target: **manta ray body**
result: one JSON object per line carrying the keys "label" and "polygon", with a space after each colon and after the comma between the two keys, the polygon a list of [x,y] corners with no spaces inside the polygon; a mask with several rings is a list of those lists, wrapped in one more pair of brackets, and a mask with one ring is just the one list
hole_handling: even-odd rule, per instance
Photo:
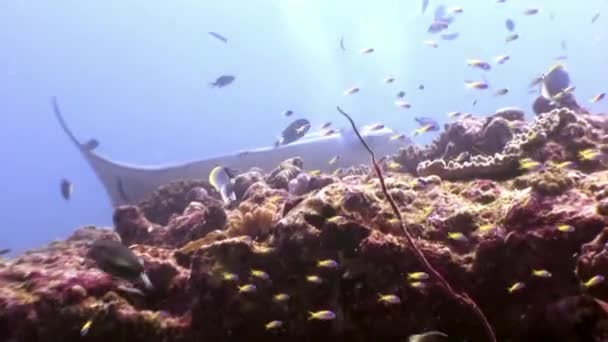
{"label": "manta ray body", "polygon": [[[330,172],[338,168],[368,164],[371,159],[352,130],[341,130],[341,133],[325,136],[319,133],[311,133],[299,140],[289,144],[276,147],[274,146],[242,151],[232,154],[175,164],[148,166],[133,165],[114,161],[101,155],[87,147],[85,143],[80,142],[69,128],[55,99],[53,100],[54,113],[62,129],[86,160],[104,186],[113,206],[138,203],[160,186],[176,180],[185,179],[206,179],[213,168],[220,165],[244,172],[251,168],[256,167],[268,172],[275,168],[284,160],[299,156],[303,161],[306,169]],[[389,137],[395,133],[391,129],[383,128],[378,130],[362,130],[361,134],[373,150],[380,156],[395,153],[404,142],[391,141]],[[330,165],[329,160],[338,155],[338,161]],[[404,143],[410,144],[409,140]]]}

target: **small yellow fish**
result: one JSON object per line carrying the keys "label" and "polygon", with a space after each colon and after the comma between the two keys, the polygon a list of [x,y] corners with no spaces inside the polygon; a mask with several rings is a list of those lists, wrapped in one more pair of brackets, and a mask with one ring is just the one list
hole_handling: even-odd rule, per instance
{"label": "small yellow fish", "polygon": [[579,152],[578,155],[581,160],[596,160],[600,157],[602,156],[602,152],[596,149],[586,149]]}
{"label": "small yellow fish", "polygon": [[334,269],[339,267],[339,265],[335,260],[329,259],[325,259],[323,260],[319,260],[317,263],[317,267],[323,268],[327,268]]}
{"label": "small yellow fish", "polygon": [[486,82],[482,81],[465,81],[465,86],[470,89],[477,89],[481,90],[489,88],[489,86]]}
{"label": "small yellow fish", "polygon": [[331,159],[330,160],[328,163],[329,165],[333,165],[335,164],[339,161],[340,157],[341,156],[337,155],[335,156]]}
{"label": "small yellow fish", "polygon": [[466,63],[469,66],[478,68],[482,70],[490,70],[491,68],[490,64],[482,60],[478,59],[467,59]]}
{"label": "small yellow fish", "polygon": [[359,92],[361,90],[357,87],[354,87],[347,89],[344,93],[345,96],[354,94]]}
{"label": "small yellow fish", "polygon": [[257,291],[257,287],[253,284],[247,284],[238,287],[238,292],[241,293],[252,293]]}
{"label": "small yellow fish", "polygon": [[508,35],[505,39],[506,42],[511,42],[516,40],[520,37],[519,36],[518,34],[510,34],[512,35]]}
{"label": "small yellow fish", "polygon": [[397,218],[392,218],[387,221],[390,224],[399,224],[400,222],[401,221]]}
{"label": "small yellow fish", "polygon": [[532,270],[532,275],[536,277],[544,278],[548,278],[552,277],[552,274],[548,271],[544,269],[536,269]]}
{"label": "small yellow fish", "polygon": [[411,104],[406,101],[402,100],[397,100],[396,102],[395,100],[395,105],[400,108],[408,109],[411,108]]}
{"label": "small yellow fish", "polygon": [[497,90],[494,95],[497,96],[501,96],[505,95],[509,92],[508,88],[502,88],[498,90]]}
{"label": "small yellow fish", "polygon": [[541,168],[543,164],[537,161],[533,160],[529,158],[524,158],[519,161],[519,169],[529,171],[533,170],[537,170]]}
{"label": "small yellow fish", "polygon": [[397,170],[401,169],[401,164],[400,164],[396,162],[392,161],[388,163],[387,164],[388,169],[393,170]]}
{"label": "small yellow fish", "polygon": [[307,173],[312,176],[317,176],[321,174],[321,170],[317,170],[319,169],[315,170],[312,170]]}
{"label": "small yellow fish", "polygon": [[316,275],[309,275],[307,276],[306,277],[306,281],[312,283],[316,284],[320,284],[323,283],[323,279]]}
{"label": "small yellow fish", "polygon": [[500,55],[495,58],[495,62],[498,64],[502,64],[510,59],[510,56],[506,55]]}
{"label": "small yellow fish", "polygon": [[334,312],[327,310],[320,310],[322,311],[313,312],[309,312],[309,320],[332,320],[336,318],[336,316]]}
{"label": "small yellow fish", "polygon": [[228,281],[237,281],[239,276],[233,273],[228,272],[224,272],[222,275],[223,280]]}
{"label": "small yellow fish", "polygon": [[422,289],[427,287],[427,284],[425,282],[419,281],[414,281],[409,283],[409,285],[413,288]]}
{"label": "small yellow fish", "polygon": [[263,255],[268,254],[274,251],[274,248],[266,246],[254,246],[253,252],[256,254],[258,254]]}
{"label": "small yellow fish", "polygon": [[382,295],[384,294],[379,294],[379,297],[378,302],[385,304],[391,305],[400,304],[401,302],[400,298],[397,296],[393,294],[388,294]]}
{"label": "small yellow fish", "polygon": [[425,280],[429,279],[429,275],[427,273],[423,272],[410,272],[412,273],[408,273],[407,278],[408,276],[408,280]]}
{"label": "small yellow fish", "polygon": [[576,229],[572,226],[567,224],[561,224],[557,226],[557,230],[561,232],[574,232],[575,230]]}
{"label": "small yellow fish", "polygon": [[252,276],[263,280],[269,280],[270,278],[268,274],[264,271],[256,269],[252,269],[250,273]]}
{"label": "small yellow fish", "polygon": [[525,289],[525,284],[522,282],[516,282],[516,283],[512,285],[508,288],[508,292],[511,293],[513,293],[522,290],[524,287]]}
{"label": "small yellow fish", "polygon": [[582,284],[586,288],[590,288],[600,284],[601,283],[606,279],[601,275],[598,275],[594,276]]}
{"label": "small yellow fish", "polygon": [[430,47],[435,48],[439,47],[438,46],[438,45],[435,41],[431,40],[427,40],[423,41],[423,44]]}
{"label": "small yellow fish", "polygon": [[487,232],[495,229],[496,227],[496,225],[492,224],[486,224],[478,227],[479,231],[483,232]]}
{"label": "small yellow fish", "polygon": [[591,103],[595,103],[601,100],[605,97],[606,94],[605,93],[601,93],[592,97],[590,100]]}
{"label": "small yellow fish", "polygon": [[463,233],[459,232],[449,232],[448,234],[448,238],[455,241],[464,242],[468,241],[468,239]]}
{"label": "small yellow fish", "polygon": [[84,323],[80,331],[81,338],[87,335],[90,329],[93,322],[93,321],[94,320],[90,319]]}
{"label": "small yellow fish", "polygon": [[405,134],[394,134],[396,135],[392,135],[389,139],[391,141],[400,140],[404,140],[405,138]]}
{"label": "small yellow fish", "polygon": [[421,127],[415,130],[413,134],[415,136],[417,136],[424,133],[429,132],[433,125],[429,124]]}
{"label": "small yellow fish", "polygon": [[290,297],[288,294],[284,293],[278,293],[280,294],[276,294],[273,296],[273,300],[280,303],[288,301]]}
{"label": "small yellow fish", "polygon": [[371,48],[365,48],[361,50],[360,49],[360,54],[367,54],[371,53],[375,51],[375,49],[370,47]]}
{"label": "small yellow fish", "polygon": [[573,168],[576,166],[574,162],[572,161],[567,161],[556,164],[553,164],[553,166],[559,169]]}
{"label": "small yellow fish", "polygon": [[274,320],[272,321],[271,321],[266,324],[265,325],[265,329],[268,330],[273,330],[279,328],[283,326],[283,322],[278,320]]}

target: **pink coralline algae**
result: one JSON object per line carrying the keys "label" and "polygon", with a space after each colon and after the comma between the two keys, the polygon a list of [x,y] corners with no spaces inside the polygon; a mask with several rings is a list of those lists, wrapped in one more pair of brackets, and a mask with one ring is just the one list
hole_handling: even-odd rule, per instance
{"label": "pink coralline algae", "polygon": [[[518,109],[506,108],[484,119],[468,117],[448,125],[435,142],[424,149],[406,148],[391,159],[403,165],[399,172],[384,170],[384,181],[402,219],[396,217],[371,167],[350,168],[323,175],[307,173],[305,160],[289,159],[267,174],[259,170],[243,170],[236,182],[237,202],[226,208],[217,192],[203,180],[176,181],[161,188],[140,204],[115,208],[113,229],[86,226],[75,231],[69,238],[0,262],[0,341],[337,341],[402,341],[422,331],[439,330],[457,341],[487,341],[487,332],[471,307],[454,298],[435,277],[411,276],[427,271],[400,226],[401,221],[413,239],[416,247],[457,293],[466,293],[485,315],[498,341],[604,341],[608,339],[608,237],[608,171],[606,161],[608,128],[603,119],[571,108],[559,108],[542,113],[527,123]],[[101,270],[86,256],[91,244],[98,239],[119,240],[143,261],[144,268],[155,289],[150,291],[129,280],[114,278]],[[520,167],[522,158],[539,163],[533,170]],[[311,313],[327,310],[327,320],[311,319]],[[379,295],[398,296],[389,306]],[[583,158],[595,150],[597,158]],[[89,320],[88,331],[80,331]]]}

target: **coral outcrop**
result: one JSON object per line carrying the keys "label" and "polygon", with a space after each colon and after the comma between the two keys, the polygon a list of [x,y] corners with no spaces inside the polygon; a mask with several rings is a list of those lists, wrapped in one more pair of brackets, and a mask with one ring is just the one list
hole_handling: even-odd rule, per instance
{"label": "coral outcrop", "polygon": [[[340,170],[331,175],[307,174],[304,161],[294,157],[267,174],[259,170],[249,170],[235,178],[236,204],[227,208],[206,181],[178,181],[162,187],[141,204],[115,208],[113,228],[80,227],[69,238],[0,262],[0,341],[337,341],[404,341],[409,335],[439,329],[456,341],[483,341],[487,336],[471,308],[453,299],[433,276],[429,278],[399,224],[372,169],[365,167]],[[608,339],[608,240],[608,172],[604,158],[581,160],[581,151],[593,149],[603,156],[608,130],[602,118],[562,108],[543,113],[527,123],[517,108],[506,108],[484,119],[468,117],[449,124],[434,143],[423,149],[409,148],[394,157],[404,172],[385,171],[385,182],[406,228],[430,263],[459,293],[467,293],[486,315],[499,341],[604,341]],[[88,246],[97,239],[119,239],[141,258],[155,290],[149,291],[100,271],[87,256]],[[324,309],[334,314],[326,320],[311,319],[311,314]],[[523,169],[520,161],[526,158],[537,163],[535,168]]]}

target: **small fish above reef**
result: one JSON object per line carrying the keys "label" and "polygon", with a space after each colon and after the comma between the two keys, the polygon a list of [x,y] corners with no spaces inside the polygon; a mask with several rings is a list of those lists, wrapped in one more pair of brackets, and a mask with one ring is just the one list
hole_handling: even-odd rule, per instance
{"label": "small fish above reef", "polygon": [[313,312],[309,312],[309,320],[332,320],[336,318],[336,314],[333,312],[329,310],[320,310],[322,311]]}
{"label": "small fish above reef", "polygon": [[88,252],[87,256],[95,261],[98,268],[116,277],[131,281],[140,280],[147,290],[153,290],[153,285],[144,271],[144,267],[141,260],[128,248],[121,243],[113,240],[96,240],[91,246]]}
{"label": "small fish above reef", "polygon": [[442,40],[443,40],[451,41],[456,39],[461,35],[457,32],[454,32],[452,33],[445,33],[440,36]]}
{"label": "small fish above reef", "polygon": [[483,81],[474,81],[466,80],[465,82],[465,86],[470,89],[477,89],[481,90],[489,88],[489,84],[487,82]]}
{"label": "small fish above reef", "polygon": [[440,127],[438,122],[434,119],[429,117],[415,117],[414,119],[419,125],[424,126],[431,126],[430,130],[434,131],[439,130]]}
{"label": "small fish above reef", "polygon": [[537,8],[531,8],[524,10],[523,14],[526,15],[534,15],[539,13],[541,11]]}
{"label": "small fish above reef", "polygon": [[66,179],[62,179],[60,183],[60,189],[62,197],[66,200],[69,200],[73,191],[73,185],[70,181]]}
{"label": "small fish above reef", "polygon": [[251,284],[247,284],[238,287],[238,293],[242,294],[253,293],[257,291],[257,287],[255,285]]}
{"label": "small fish above reef", "polygon": [[584,282],[582,283],[583,287],[588,288],[590,288],[598,285],[604,282],[605,279],[604,276],[600,275],[596,275]]}
{"label": "small fish above reef", "polygon": [[519,36],[518,34],[510,34],[512,35],[508,35],[505,39],[506,42],[511,42],[516,40],[520,37]]}
{"label": "small fish above reef", "polygon": [[220,88],[224,87],[233,83],[236,78],[235,76],[231,75],[220,75],[214,82],[210,83],[211,86]]}
{"label": "small fish above reef", "polygon": [[11,249],[7,248],[3,249],[0,249],[0,256],[3,255],[7,254],[11,252]]}
{"label": "small fish above reef", "polygon": [[449,341],[448,339],[448,335],[439,331],[430,331],[419,334],[410,335],[408,339],[409,342],[440,342],[445,341],[445,342]]}
{"label": "small fish above reef", "polygon": [[311,125],[310,121],[306,119],[297,119],[291,123],[283,130],[279,139],[279,145],[286,145],[296,141],[305,136],[309,129],[310,129]]}
{"label": "small fish above reef", "polygon": [[209,35],[224,43],[227,43],[228,41],[228,39],[222,35],[216,32],[213,32],[212,31],[208,32]]}
{"label": "small fish above reef", "polygon": [[507,289],[508,292],[510,293],[514,293],[519,291],[525,288],[525,284],[522,282],[516,282]]}
{"label": "small fish above reef", "polygon": [[268,330],[274,330],[279,328],[283,326],[283,322],[279,320],[274,320],[272,321],[271,321],[266,324],[265,325],[265,329]]}
{"label": "small fish above reef", "polygon": [[282,115],[286,117],[289,117],[293,115],[293,111],[291,110],[286,110],[282,112]]}
{"label": "small fish above reef", "polygon": [[511,19],[507,19],[505,22],[505,27],[506,27],[508,31],[513,32],[515,28],[515,22]]}
{"label": "small fish above reef", "polygon": [[354,94],[359,92],[361,90],[357,87],[352,87],[348,89],[342,94],[345,96]]}
{"label": "small fish above reef", "polygon": [[509,92],[508,88],[502,88],[498,90],[493,94],[496,96],[501,96],[505,95]]}
{"label": "small fish above reef", "polygon": [[604,98],[606,94],[605,93],[601,93],[594,96],[589,100],[591,104],[592,103],[595,103],[603,99],[605,99]]}
{"label": "small fish above reef", "polygon": [[99,146],[99,141],[95,139],[90,139],[84,144],[83,145],[83,146],[86,150],[91,151],[95,149]]}
{"label": "small fish above reef", "polygon": [[548,271],[544,269],[536,269],[532,270],[532,275],[536,277],[543,278],[551,278],[552,276],[552,274]]}
{"label": "small fish above reef", "polygon": [[479,59],[468,59],[466,62],[468,66],[474,67],[482,70],[487,71],[491,69],[491,68],[490,64],[486,62]]}
{"label": "small fish above reef", "polygon": [[401,302],[400,298],[396,295],[392,294],[388,294],[382,295],[384,294],[379,294],[379,297],[378,302],[382,303],[386,305],[393,305],[400,304]]}
{"label": "small fish above reef", "polygon": [[404,91],[399,91],[396,95],[397,98],[404,98],[406,94],[406,92]]}
{"label": "small fish above reef", "polygon": [[510,56],[506,55],[500,55],[495,58],[495,62],[498,64],[502,64],[510,59]]}
{"label": "small fish above reef", "polygon": [[210,173],[208,179],[209,183],[219,192],[225,204],[229,205],[236,200],[236,195],[234,191],[234,176],[230,170],[224,166],[216,166]]}
{"label": "small fish above reef", "polygon": [[375,50],[376,49],[370,47],[368,48],[364,48],[360,50],[360,54],[369,54],[374,52]]}
{"label": "small fish above reef", "polygon": [[321,268],[334,269],[339,267],[339,263],[332,259],[325,259],[323,260],[319,260],[317,263],[317,267]]}

